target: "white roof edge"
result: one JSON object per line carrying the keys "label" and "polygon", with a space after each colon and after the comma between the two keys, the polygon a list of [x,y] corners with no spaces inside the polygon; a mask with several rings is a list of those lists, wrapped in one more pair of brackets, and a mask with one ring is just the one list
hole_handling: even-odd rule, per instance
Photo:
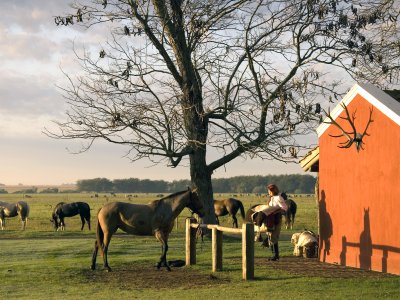
{"label": "white roof edge", "polygon": [[[331,116],[335,119],[341,114],[343,110],[344,110],[340,104],[343,103],[347,106],[354,98],[358,94],[365,99],[375,107],[400,126],[400,102],[394,99],[389,95],[380,89],[371,84],[355,84],[351,89],[339,103],[331,112]],[[319,138],[331,124],[322,123],[316,130]],[[325,118],[324,122],[330,120],[327,118]]]}

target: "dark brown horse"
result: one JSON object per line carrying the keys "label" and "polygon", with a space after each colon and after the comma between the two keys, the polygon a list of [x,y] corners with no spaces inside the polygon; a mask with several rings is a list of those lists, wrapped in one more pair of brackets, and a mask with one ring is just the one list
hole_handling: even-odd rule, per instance
{"label": "dark brown horse", "polygon": [[91,270],[95,269],[98,250],[100,248],[101,254],[103,258],[104,266],[108,271],[111,271],[107,256],[109,244],[112,236],[119,228],[127,233],[135,235],[149,236],[154,235],[158,241],[162,243],[162,254],[157,265],[158,270],[162,266],[166,267],[169,272],[170,268],[166,258],[168,247],[168,237],[173,228],[175,219],[181,212],[186,207],[201,217],[204,215],[204,211],[203,204],[198,197],[196,192],[189,189],[170,195],[159,200],[155,200],[146,205],[117,202],[108,203],[101,208],[98,213],[98,218],[95,247],[93,252]]}
{"label": "dark brown horse", "polygon": [[53,211],[52,215],[52,219],[50,220],[53,224],[56,230],[65,230],[65,226],[64,217],[71,217],[79,214],[82,224],[81,229],[82,231],[84,227],[85,219],[90,231],[90,206],[85,202],[77,202],[69,203],[61,202],[56,205]]}
{"label": "dark brown horse", "polygon": [[24,201],[19,201],[16,203],[9,203],[0,201],[0,217],[1,229],[4,230],[6,225],[5,218],[14,217],[18,215],[20,216],[20,219],[22,223],[22,230],[25,230],[29,213],[29,208],[28,204]]}
{"label": "dark brown horse", "polygon": [[294,223],[295,217],[297,210],[297,205],[294,200],[288,198],[287,194],[285,192],[281,193],[282,198],[286,201],[286,202],[288,210],[283,214],[285,217],[285,221],[286,229],[293,229],[293,225]]}
{"label": "dark brown horse", "polygon": [[219,221],[218,217],[228,215],[228,214],[232,217],[233,221],[233,227],[239,228],[238,227],[238,222],[236,217],[236,213],[240,210],[242,218],[243,220],[245,217],[244,208],[242,202],[239,200],[232,198],[227,198],[229,199],[218,200],[214,200],[214,208],[217,221],[219,225]]}

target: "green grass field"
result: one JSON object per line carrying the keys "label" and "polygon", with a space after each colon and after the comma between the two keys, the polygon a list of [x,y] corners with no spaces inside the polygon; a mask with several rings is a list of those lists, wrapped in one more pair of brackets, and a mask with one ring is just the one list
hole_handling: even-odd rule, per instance
{"label": "green grass field", "polygon": [[[255,244],[255,279],[250,281],[242,281],[241,258],[241,241],[239,237],[224,234],[223,258],[223,272],[211,273],[211,241],[207,238],[202,242],[197,242],[197,264],[193,266],[173,269],[171,273],[164,270],[157,271],[154,267],[160,256],[160,246],[154,237],[139,237],[118,233],[112,239],[109,251],[109,262],[114,271],[108,274],[103,270],[99,256],[96,271],[89,270],[94,241],[95,215],[99,208],[108,201],[123,201],[139,203],[146,203],[157,198],[155,195],[139,194],[137,198],[126,199],[121,193],[114,197],[101,193],[97,199],[91,194],[39,194],[25,199],[31,207],[27,230],[22,232],[17,218],[8,219],[7,230],[0,232],[0,294],[6,299],[122,299],[130,298],[145,299],[234,299],[255,297],[265,299],[272,297],[279,297],[301,299],[398,299],[400,282],[400,277],[384,275],[371,272],[354,271],[350,277],[342,268],[331,276],[322,270],[305,273],[300,271],[294,272],[289,268],[283,268],[285,261],[292,263],[295,270],[301,263],[305,268],[309,265],[320,266],[314,261],[303,259],[293,260],[292,252],[293,248],[290,242],[291,235],[306,228],[316,231],[317,215],[314,199],[307,197],[297,197],[293,199],[299,204],[294,230],[282,230],[281,239],[282,259],[277,265],[265,260],[270,251]],[[92,223],[93,229],[80,231],[80,217],[66,218],[66,232],[55,232],[50,222],[51,208],[60,201],[70,202],[77,201],[87,201],[92,208]],[[184,210],[178,220],[178,225],[170,235],[168,260],[185,259],[184,222],[190,211]],[[251,195],[240,197],[246,209],[265,200]],[[21,195],[0,195],[0,201],[14,202],[21,199]],[[231,227],[231,220],[227,217],[221,217],[221,225]],[[223,195],[217,199],[232,195]]]}

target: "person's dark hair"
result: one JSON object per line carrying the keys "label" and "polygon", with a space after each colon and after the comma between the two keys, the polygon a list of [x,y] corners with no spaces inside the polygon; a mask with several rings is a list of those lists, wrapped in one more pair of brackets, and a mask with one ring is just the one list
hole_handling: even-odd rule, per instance
{"label": "person's dark hair", "polygon": [[274,196],[279,194],[279,190],[277,186],[274,184],[269,184],[268,186],[267,184],[267,189],[272,192],[272,193]]}

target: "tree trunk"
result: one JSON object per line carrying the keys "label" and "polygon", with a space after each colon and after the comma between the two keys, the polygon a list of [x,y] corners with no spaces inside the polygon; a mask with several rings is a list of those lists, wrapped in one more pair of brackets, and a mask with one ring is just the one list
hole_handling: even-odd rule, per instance
{"label": "tree trunk", "polygon": [[203,222],[209,224],[216,224],[216,220],[213,203],[213,191],[211,178],[211,174],[208,170],[206,162],[206,151],[202,147],[198,147],[196,151],[190,156],[190,173],[192,182],[198,190],[197,191],[200,199],[203,201],[205,210],[205,215],[203,218]]}

